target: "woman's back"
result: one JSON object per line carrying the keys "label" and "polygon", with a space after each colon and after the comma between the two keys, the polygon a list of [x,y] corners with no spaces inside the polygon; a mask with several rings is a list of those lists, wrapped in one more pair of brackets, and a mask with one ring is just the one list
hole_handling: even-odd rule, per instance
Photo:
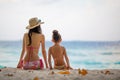
{"label": "woman's back", "polygon": [[[31,37],[31,41],[32,41],[31,45],[28,46],[34,46],[39,47],[41,42],[44,40],[44,35],[42,34],[35,33],[33,32]],[[28,45],[29,44],[29,40],[28,33],[26,33],[25,37],[26,35],[26,44]]]}
{"label": "woman's back", "polygon": [[42,21],[36,17],[33,17],[35,18],[31,18],[29,21],[29,25],[25,28],[30,30],[27,32],[29,33],[25,33],[23,39],[23,43],[22,50],[19,62],[18,63],[17,68],[21,68],[23,67],[25,69],[36,69],[43,68],[42,61],[43,60],[39,59],[39,56],[38,56],[40,45],[42,50],[42,52],[41,50],[43,58],[47,69],[47,66],[48,68],[46,54],[45,45],[45,41],[43,33],[42,35],[41,24],[45,23],[44,22],[40,22]]}
{"label": "woman's back", "polygon": [[26,37],[25,41],[27,52],[26,56],[25,57],[25,61],[29,61],[27,60],[32,61],[40,59],[39,58],[38,54],[39,52],[40,45],[44,40],[44,35],[42,34],[35,33],[33,32],[31,37],[31,41],[32,41],[31,45],[28,46],[29,42],[29,40],[28,33],[25,34],[25,39]]}

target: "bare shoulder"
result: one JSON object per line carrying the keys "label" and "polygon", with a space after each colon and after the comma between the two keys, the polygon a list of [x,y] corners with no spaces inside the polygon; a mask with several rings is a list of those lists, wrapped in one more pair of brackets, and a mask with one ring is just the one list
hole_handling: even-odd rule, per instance
{"label": "bare shoulder", "polygon": [[53,46],[49,47],[50,48],[48,49],[53,51],[55,48],[54,44]]}
{"label": "bare shoulder", "polygon": [[50,51],[52,47],[49,47],[49,49]]}
{"label": "bare shoulder", "polygon": [[53,49],[54,47],[55,46],[51,46],[50,48],[49,46],[49,49]]}
{"label": "bare shoulder", "polygon": [[65,49],[65,47],[63,46],[61,46],[64,51]]}
{"label": "bare shoulder", "polygon": [[51,52],[52,48],[52,47],[53,46],[49,47],[49,52]]}
{"label": "bare shoulder", "polygon": [[24,37],[26,37],[28,34],[29,33],[24,33]]}
{"label": "bare shoulder", "polygon": [[43,37],[44,37],[44,34],[39,34]]}
{"label": "bare shoulder", "polygon": [[40,34],[40,36],[42,39],[46,39],[45,38],[44,34]]}

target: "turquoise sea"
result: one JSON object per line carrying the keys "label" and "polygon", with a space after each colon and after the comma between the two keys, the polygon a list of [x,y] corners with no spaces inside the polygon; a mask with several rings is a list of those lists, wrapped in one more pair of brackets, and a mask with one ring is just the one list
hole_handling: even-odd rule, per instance
{"label": "turquoise sea", "polygon": [[[64,41],[60,44],[62,45],[66,48],[67,54],[69,58],[70,62],[70,63],[72,67],[77,69],[77,68],[94,69],[120,69],[120,41],[113,41],[109,42],[107,41],[105,42],[101,41],[103,42],[93,41]],[[17,64],[21,53],[22,45],[22,41],[0,41],[0,68],[5,67],[3,66],[12,67],[16,67]],[[53,43],[49,41],[46,41],[46,50],[48,53],[48,48],[53,45]],[[42,59],[42,57],[41,52],[41,48],[39,54]]]}

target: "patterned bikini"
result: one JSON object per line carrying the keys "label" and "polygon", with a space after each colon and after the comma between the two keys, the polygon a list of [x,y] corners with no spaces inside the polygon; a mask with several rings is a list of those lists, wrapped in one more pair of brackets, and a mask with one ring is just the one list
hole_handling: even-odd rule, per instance
{"label": "patterned bikini", "polygon": [[36,61],[30,61],[30,56],[31,58],[33,53],[34,55],[33,50],[38,48],[32,46],[28,46],[27,48],[29,52],[27,53],[29,53],[29,57],[28,61],[23,61],[23,69],[34,69],[32,70],[39,69],[43,69],[44,67],[44,65],[42,59],[40,59]]}

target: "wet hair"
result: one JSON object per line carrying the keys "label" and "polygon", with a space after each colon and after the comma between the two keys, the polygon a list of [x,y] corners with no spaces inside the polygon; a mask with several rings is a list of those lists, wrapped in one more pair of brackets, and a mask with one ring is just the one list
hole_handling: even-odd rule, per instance
{"label": "wet hair", "polygon": [[30,46],[32,42],[31,35],[32,37],[32,32],[39,33],[37,34],[42,34],[42,31],[40,25],[34,28],[29,30],[28,35],[29,39],[29,43],[28,46]]}
{"label": "wet hair", "polygon": [[55,42],[59,42],[57,41],[61,40],[61,36],[58,32],[57,30],[53,30],[53,38]]}

